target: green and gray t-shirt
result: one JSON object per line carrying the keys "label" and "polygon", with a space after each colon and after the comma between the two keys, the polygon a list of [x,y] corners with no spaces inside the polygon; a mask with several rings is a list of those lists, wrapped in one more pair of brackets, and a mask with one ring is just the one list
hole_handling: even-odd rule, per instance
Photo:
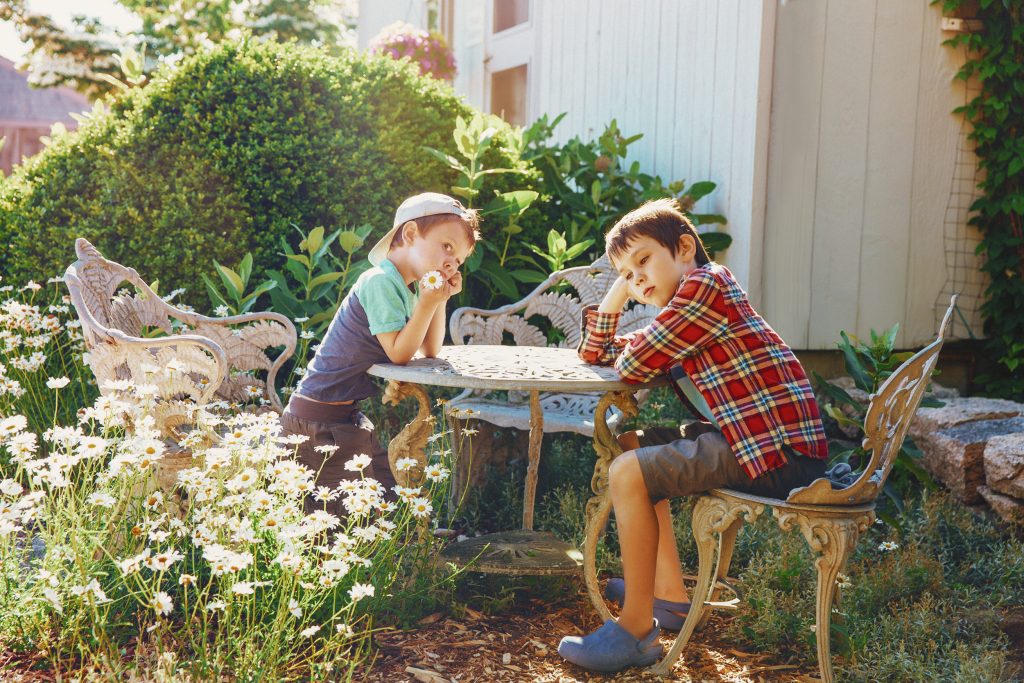
{"label": "green and gray t-shirt", "polygon": [[319,348],[307,366],[307,372],[295,391],[305,397],[325,402],[358,401],[375,394],[375,387],[365,370],[377,362],[390,362],[376,335],[401,330],[410,318],[418,296],[407,286],[394,264],[385,260],[364,272],[343,300],[329,327]]}

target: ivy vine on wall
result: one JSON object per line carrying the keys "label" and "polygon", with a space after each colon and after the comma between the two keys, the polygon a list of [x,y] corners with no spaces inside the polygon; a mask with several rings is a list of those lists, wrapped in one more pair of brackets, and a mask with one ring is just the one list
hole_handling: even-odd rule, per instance
{"label": "ivy vine on wall", "polygon": [[980,93],[954,112],[963,114],[972,127],[971,135],[984,179],[978,186],[985,193],[972,204],[970,224],[977,226],[983,236],[977,250],[984,258],[983,270],[991,277],[982,311],[987,342],[986,353],[996,362],[991,370],[978,377],[986,393],[1024,401],[1024,0],[941,0],[944,14],[969,17],[982,20],[977,30],[958,34],[944,43],[953,48],[966,47],[967,59],[955,77],[964,80],[975,78],[980,86]]}

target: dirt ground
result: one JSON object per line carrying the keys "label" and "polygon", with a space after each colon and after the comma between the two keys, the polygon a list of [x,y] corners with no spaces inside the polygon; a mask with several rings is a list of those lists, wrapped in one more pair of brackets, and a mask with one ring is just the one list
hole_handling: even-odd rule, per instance
{"label": "dirt ground", "polygon": [[[601,625],[589,604],[581,600],[579,604],[552,609],[541,600],[534,600],[527,609],[517,608],[516,613],[488,616],[467,608],[464,618],[456,619],[435,614],[424,618],[415,630],[382,632],[376,636],[377,658],[365,681],[369,683],[429,683],[500,682],[577,683],[596,681],[660,681],[657,677],[638,669],[607,676],[592,674],[563,660],[556,652],[558,643],[563,635],[581,635]],[[780,662],[769,654],[742,652],[720,636],[727,616],[714,615],[705,629],[697,633],[675,665],[672,680],[690,683],[737,682],[775,683],[783,681],[805,683],[818,682],[818,669],[812,662]],[[666,650],[671,646],[673,632],[661,638]]]}

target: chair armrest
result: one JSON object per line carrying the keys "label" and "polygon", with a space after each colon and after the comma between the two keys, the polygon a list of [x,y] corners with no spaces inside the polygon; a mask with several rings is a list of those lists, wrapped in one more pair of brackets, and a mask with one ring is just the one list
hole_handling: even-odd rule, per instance
{"label": "chair armrest", "polygon": [[196,403],[202,405],[209,401],[225,378],[229,367],[226,353],[218,343],[203,336],[186,334],[165,337],[151,338],[135,337],[110,328],[97,332],[96,338],[100,341],[89,348],[90,365],[99,380],[115,377],[116,368],[122,364],[126,364],[134,382],[144,382],[147,373],[143,369],[143,363],[158,364],[161,360],[158,348],[175,347],[175,356],[180,356],[181,347],[193,347],[202,354],[207,363],[200,367],[195,370],[206,375],[208,382],[206,387],[193,389],[174,382],[165,382],[162,389],[170,389],[169,393],[174,393],[178,390],[195,395]]}
{"label": "chair armrest", "polygon": [[272,346],[283,345],[284,349],[273,361],[267,370],[266,387],[267,396],[274,408],[280,413],[284,408],[276,389],[277,373],[287,360],[293,356],[297,343],[297,335],[295,327],[291,320],[282,314],[271,312],[257,312],[219,318],[190,313],[180,319],[191,324],[200,334],[204,327],[218,327],[227,328],[235,325],[265,321],[278,324],[283,328],[279,335],[265,329],[262,335],[254,339],[252,334],[244,338],[262,349]]}

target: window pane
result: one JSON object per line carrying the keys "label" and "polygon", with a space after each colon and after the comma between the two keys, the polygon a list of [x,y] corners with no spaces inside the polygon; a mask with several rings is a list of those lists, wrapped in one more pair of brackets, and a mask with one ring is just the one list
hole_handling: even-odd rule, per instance
{"label": "window pane", "polygon": [[497,33],[529,21],[529,0],[493,0],[493,14],[494,18],[493,33]]}
{"label": "window pane", "polygon": [[527,66],[526,64],[493,73],[491,79],[491,112],[500,116],[513,125],[523,126],[526,124]]}

